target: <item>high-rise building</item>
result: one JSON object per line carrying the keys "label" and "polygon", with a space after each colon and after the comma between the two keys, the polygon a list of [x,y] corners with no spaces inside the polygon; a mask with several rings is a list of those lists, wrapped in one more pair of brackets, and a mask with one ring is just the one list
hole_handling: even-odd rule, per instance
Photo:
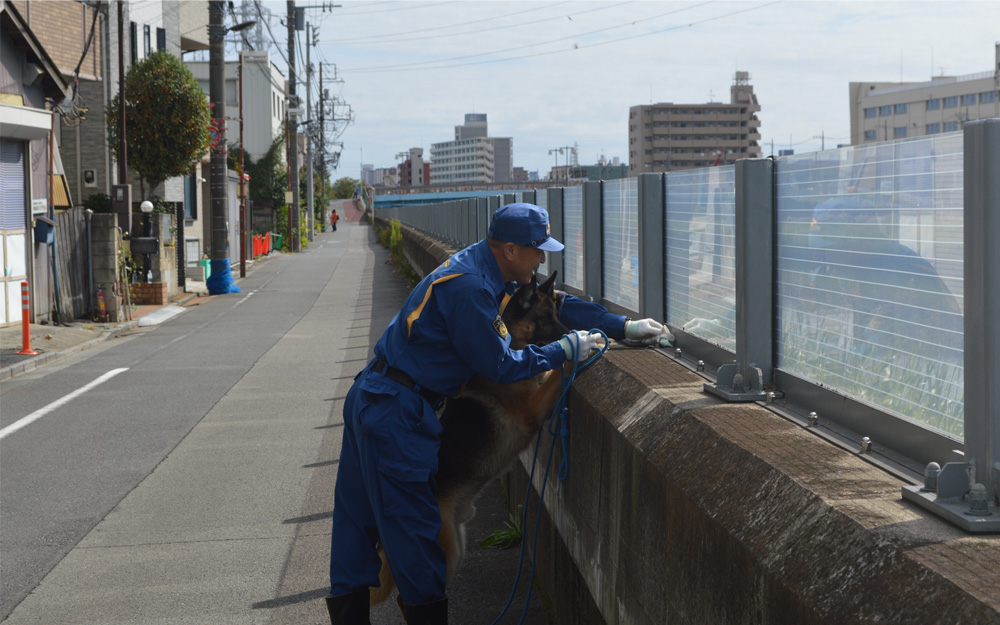
{"label": "high-rise building", "polygon": [[488,137],[493,146],[494,156],[494,182],[500,183],[513,181],[513,139],[509,137]]}
{"label": "high-rise building", "polygon": [[454,141],[432,144],[430,174],[432,183],[445,185],[467,183],[486,184],[494,182],[494,158],[493,145],[487,137],[477,137]]}
{"label": "high-rise building", "polygon": [[[488,137],[487,114],[465,114],[465,124],[455,127],[455,141],[433,144],[431,151],[432,160],[431,171],[433,183],[445,184],[469,182],[474,183],[511,182],[514,178],[513,155],[513,139],[509,137]],[[443,157],[444,162],[438,162]]]}
{"label": "high-rise building", "polygon": [[926,82],[906,83],[878,82],[850,82],[851,145],[857,145],[872,142],[921,136],[960,130],[965,122],[978,119],[1000,117],[1000,43],[996,44],[993,70],[962,76],[937,76]]}
{"label": "high-rise building", "polygon": [[748,72],[739,71],[735,74],[729,103],[684,104],[662,103],[630,107],[629,124],[629,176],[636,176],[641,173],[662,172],[733,163],[742,158],[759,158],[762,154],[760,143],[760,122],[757,115],[761,108],[753,91]]}

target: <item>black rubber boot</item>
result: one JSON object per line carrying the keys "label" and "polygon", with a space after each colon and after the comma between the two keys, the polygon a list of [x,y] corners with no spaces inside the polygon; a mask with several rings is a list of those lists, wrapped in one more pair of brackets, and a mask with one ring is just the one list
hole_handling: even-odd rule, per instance
{"label": "black rubber boot", "polygon": [[417,605],[404,604],[404,614],[407,625],[446,625],[448,621],[447,614],[447,597],[437,601],[425,604]]}
{"label": "black rubber boot", "polygon": [[369,591],[367,589],[343,595],[325,597],[332,625],[370,625],[369,614]]}

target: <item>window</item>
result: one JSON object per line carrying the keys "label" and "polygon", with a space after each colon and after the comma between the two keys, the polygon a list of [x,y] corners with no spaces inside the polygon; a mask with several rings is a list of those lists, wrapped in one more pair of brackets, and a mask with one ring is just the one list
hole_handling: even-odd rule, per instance
{"label": "window", "polygon": [[881,116],[887,116],[892,114],[892,106],[890,105],[886,105],[879,108],[879,112]]}
{"label": "window", "polygon": [[926,105],[926,110],[937,110],[941,108],[941,98],[935,98],[933,99],[927,100]]}
{"label": "window", "polygon": [[958,96],[948,97],[944,98],[944,108],[952,108],[958,106]]}
{"label": "window", "polygon": [[132,65],[136,64],[138,60],[138,37],[137,24],[134,22],[130,22],[130,56]]}
{"label": "window", "polygon": [[864,141],[875,141],[877,137],[876,136],[876,130],[866,130],[864,134]]}
{"label": "window", "polygon": [[959,130],[959,125],[957,121],[953,122],[944,122],[944,132],[951,132]]}
{"label": "window", "polygon": [[966,94],[961,96],[961,103],[963,106],[974,105],[976,104],[977,96],[976,94]]}
{"label": "window", "polygon": [[894,127],[894,138],[903,138],[907,137],[907,127],[903,126],[904,127]]}
{"label": "window", "polygon": [[894,108],[894,112],[897,114],[903,114],[907,113],[907,105],[906,103],[902,103],[900,104],[896,104]]}
{"label": "window", "polygon": [[143,25],[143,44],[144,58],[148,57],[151,53],[151,34],[149,25]]}
{"label": "window", "polygon": [[165,29],[161,28],[157,28],[156,32],[157,40],[157,51],[166,51],[166,33]]}
{"label": "window", "polygon": [[864,108],[864,118],[873,118],[877,116],[877,108],[873,107],[869,108]]}
{"label": "window", "polygon": [[983,92],[979,94],[979,100],[980,104],[985,103],[990,103],[996,101],[996,93],[992,91],[987,92]]}
{"label": "window", "polygon": [[936,134],[941,132],[941,127],[940,123],[934,123],[926,125],[926,134],[930,135],[931,134]]}

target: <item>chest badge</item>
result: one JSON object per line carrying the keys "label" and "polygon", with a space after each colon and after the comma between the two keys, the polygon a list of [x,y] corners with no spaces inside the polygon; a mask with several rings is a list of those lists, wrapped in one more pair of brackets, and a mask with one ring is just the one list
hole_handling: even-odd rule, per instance
{"label": "chest badge", "polygon": [[498,333],[502,339],[506,339],[508,335],[508,331],[500,315],[497,315],[493,323],[493,327]]}

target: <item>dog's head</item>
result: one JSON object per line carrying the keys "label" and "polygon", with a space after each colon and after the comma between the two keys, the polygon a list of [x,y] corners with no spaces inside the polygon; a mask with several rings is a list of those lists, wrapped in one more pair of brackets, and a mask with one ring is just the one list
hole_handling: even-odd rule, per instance
{"label": "dog's head", "polygon": [[550,276],[543,284],[538,285],[534,275],[530,283],[520,286],[508,302],[502,316],[504,322],[511,336],[511,348],[520,349],[529,344],[544,345],[560,338],[570,331],[558,319],[553,287],[557,271]]}

